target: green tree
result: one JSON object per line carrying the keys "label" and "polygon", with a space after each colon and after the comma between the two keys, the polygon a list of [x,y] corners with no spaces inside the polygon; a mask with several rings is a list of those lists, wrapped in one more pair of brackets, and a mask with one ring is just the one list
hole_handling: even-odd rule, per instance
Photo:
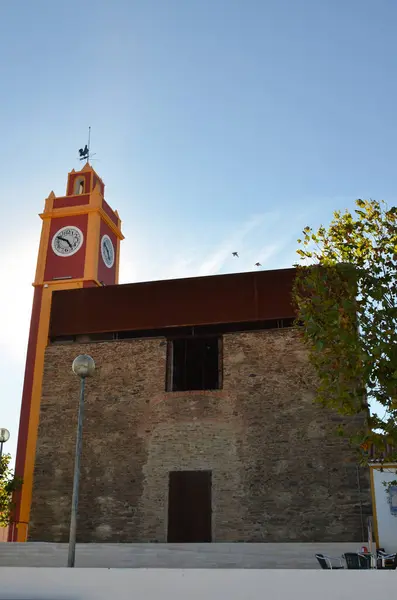
{"label": "green tree", "polygon": [[9,524],[13,507],[13,503],[12,498],[13,492],[20,489],[22,482],[21,478],[15,477],[13,472],[10,468],[11,455],[5,453],[0,460],[0,527],[5,527]]}
{"label": "green tree", "polygon": [[[305,227],[297,254],[301,255],[293,292],[298,314],[297,322],[309,349],[310,357],[318,376],[317,401],[343,415],[357,415],[358,419],[348,419],[354,431],[340,428],[340,435],[348,435],[352,443],[361,451],[363,462],[367,460],[370,446],[376,457],[382,457],[387,447],[390,458],[397,459],[397,207],[388,208],[385,203],[371,200],[357,200],[355,211],[335,212],[328,229],[322,226],[315,232],[311,227]],[[368,413],[368,419],[358,418],[364,413]],[[390,453],[390,445],[394,445],[394,452]]]}

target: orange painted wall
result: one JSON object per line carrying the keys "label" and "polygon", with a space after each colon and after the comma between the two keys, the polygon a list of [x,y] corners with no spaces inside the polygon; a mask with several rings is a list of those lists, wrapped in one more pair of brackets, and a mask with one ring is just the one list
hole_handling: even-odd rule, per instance
{"label": "orange painted wall", "polygon": [[[50,230],[50,236],[46,260],[46,265],[44,279],[46,281],[51,281],[55,277],[61,277],[82,278],[84,275],[84,270],[86,246],[87,223],[88,217],[86,214],[57,218],[52,220]],[[55,233],[64,226],[77,226],[82,232],[84,236],[84,241],[82,247],[74,255],[65,257],[60,257],[54,254],[51,245],[52,239]]]}
{"label": "orange painted wall", "polygon": [[[40,409],[45,350],[48,342],[49,327],[53,292],[60,289],[82,287],[82,282],[70,283],[60,282],[42,288],[39,318],[35,320],[37,331],[36,342],[33,360],[28,361],[33,370],[33,375],[31,387],[30,398],[27,398],[23,412],[21,410],[20,427],[20,433],[18,441],[18,449],[24,450],[25,455],[23,467],[23,471],[19,473],[23,479],[23,485],[20,495],[16,499],[16,511],[19,523],[18,529],[14,530],[16,537],[13,541],[26,541],[28,530],[27,523],[29,523],[33,484],[33,480]],[[23,425],[26,419],[28,420],[27,432]]]}
{"label": "orange painted wall", "polygon": [[103,200],[103,204],[102,206],[104,211],[115,224],[116,225],[118,225],[118,217],[105,200]]}
{"label": "orange painted wall", "polygon": [[115,260],[113,265],[110,269],[106,266],[102,258],[101,252],[101,248],[99,246],[98,271],[98,279],[101,283],[102,280],[106,285],[111,285],[115,284],[116,280],[117,251],[117,237],[110,229],[107,224],[101,221],[100,234],[100,239],[104,234],[108,235],[112,242],[114,247],[115,253]]}
{"label": "orange painted wall", "polygon": [[99,182],[101,194],[104,196],[104,191],[105,187],[103,183],[98,177],[94,171],[93,178],[93,190],[95,187],[97,182]]}
{"label": "orange painted wall", "polygon": [[[34,369],[40,316],[43,287],[35,287],[33,302],[27,351],[23,390],[22,397],[18,440],[15,473],[18,476],[23,477],[26,457],[27,443],[29,424],[34,373]],[[17,491],[13,499],[16,507],[13,515],[13,519],[16,523],[20,521],[21,491]],[[12,538],[16,533],[15,528],[10,528],[9,534],[11,537],[10,541],[16,541]]]}
{"label": "orange painted wall", "polygon": [[74,206],[78,206],[85,205],[89,203],[90,195],[88,194],[80,194],[82,195],[71,196],[67,196],[54,199],[54,209],[67,207]]}
{"label": "orange painted wall", "polygon": [[74,188],[75,180],[83,177],[85,180],[85,192],[90,192],[91,190],[91,180],[92,172],[88,171],[84,173],[80,172],[70,174],[68,181],[67,190],[67,195],[69,196],[74,195]]}

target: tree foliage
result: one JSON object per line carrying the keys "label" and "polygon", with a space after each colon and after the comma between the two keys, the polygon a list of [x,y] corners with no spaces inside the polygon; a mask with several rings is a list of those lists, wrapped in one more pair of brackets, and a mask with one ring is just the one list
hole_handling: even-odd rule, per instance
{"label": "tree foliage", "polygon": [[5,527],[9,524],[13,507],[12,496],[14,491],[19,490],[23,480],[14,476],[13,472],[10,468],[11,455],[7,454],[1,457],[0,462],[0,527]]}
{"label": "tree foliage", "polygon": [[[310,357],[318,376],[317,401],[343,415],[358,415],[371,407],[367,420],[361,419],[353,420],[358,425],[349,439],[363,452],[364,461],[370,447],[374,457],[383,457],[387,446],[390,458],[397,458],[397,207],[388,208],[385,203],[371,200],[357,200],[355,211],[335,212],[328,229],[322,226],[315,232],[310,226],[304,229],[298,252],[302,261],[297,266],[297,275],[294,288],[294,297],[297,307],[299,325],[310,352]],[[391,452],[390,445],[396,448]]]}

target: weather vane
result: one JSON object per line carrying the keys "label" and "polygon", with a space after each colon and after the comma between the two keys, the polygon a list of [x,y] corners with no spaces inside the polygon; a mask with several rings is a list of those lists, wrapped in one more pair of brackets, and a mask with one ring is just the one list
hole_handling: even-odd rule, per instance
{"label": "weather vane", "polygon": [[95,153],[93,154],[90,153],[90,143],[91,127],[89,127],[88,140],[88,144],[86,144],[84,148],[80,148],[79,151],[79,157],[81,161],[86,159],[87,163],[88,163],[90,159],[94,156],[95,156]]}

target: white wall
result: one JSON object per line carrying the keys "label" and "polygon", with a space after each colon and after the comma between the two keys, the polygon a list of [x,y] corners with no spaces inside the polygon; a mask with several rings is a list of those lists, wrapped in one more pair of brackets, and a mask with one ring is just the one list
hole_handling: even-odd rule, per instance
{"label": "white wall", "polygon": [[382,597],[391,598],[396,595],[397,572],[376,570],[360,571],[309,571],[289,570],[285,571],[265,570],[235,570],[213,569],[209,570],[149,569],[84,569],[42,568],[0,568],[0,600],[108,600],[113,597],[119,600],[222,600],[258,600],[292,600],[350,600],[354,598],[371,598],[378,597],[381,590]]}
{"label": "white wall", "polygon": [[397,552],[397,517],[390,514],[390,507],[388,502],[386,490],[382,482],[388,482],[397,479],[396,471],[397,465],[394,465],[388,473],[388,467],[384,465],[384,470],[382,473],[379,468],[371,468],[373,478],[376,508],[376,514],[379,542],[380,547],[384,547],[387,552]]}

